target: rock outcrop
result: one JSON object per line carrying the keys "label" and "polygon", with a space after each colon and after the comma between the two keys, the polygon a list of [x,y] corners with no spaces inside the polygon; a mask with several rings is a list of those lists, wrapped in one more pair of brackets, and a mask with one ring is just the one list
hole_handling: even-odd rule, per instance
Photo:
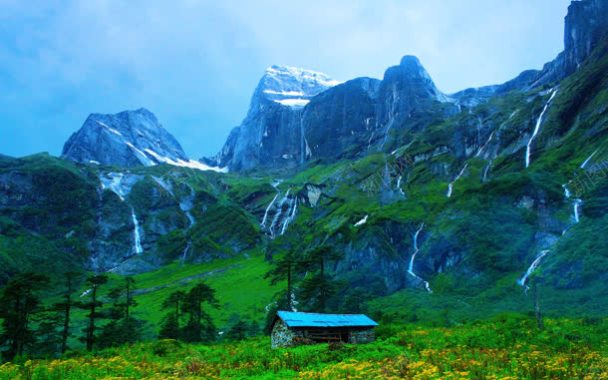
{"label": "rock outcrop", "polygon": [[63,148],[62,157],[80,163],[117,166],[121,167],[150,166],[161,164],[188,167],[201,170],[212,170],[221,171],[221,169],[207,166],[197,161],[191,160],[186,155],[178,141],[166,130],[161,125],[154,114],[146,109],[142,108],[134,111],[125,111],[114,115],[92,114],[88,117],[82,127],[68,139]]}

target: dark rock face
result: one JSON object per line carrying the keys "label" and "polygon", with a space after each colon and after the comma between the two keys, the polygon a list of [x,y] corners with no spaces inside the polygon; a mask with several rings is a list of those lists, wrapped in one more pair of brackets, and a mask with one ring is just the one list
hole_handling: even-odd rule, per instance
{"label": "dark rock face", "polygon": [[241,126],[232,131],[224,147],[218,156],[204,161],[211,165],[226,166],[235,171],[243,171],[259,168],[278,168],[295,167],[311,159],[329,160],[360,155],[373,144],[384,140],[384,136],[389,130],[400,126],[417,111],[432,107],[432,103],[451,101],[439,91],[416,57],[405,56],[399,65],[388,69],[383,81],[367,78],[359,78],[340,84],[321,74],[299,69],[274,67],[269,68],[255,91],[248,114]]}
{"label": "dark rock face", "polygon": [[156,117],[149,111],[143,108],[135,111],[126,111],[113,115],[91,114],[80,129],[70,137],[64,146],[62,156],[75,162],[130,167],[143,165],[150,166],[170,160],[175,161],[189,161],[182,148],[175,138],[161,126]]}
{"label": "dark rock face", "polygon": [[215,158],[203,160],[207,163],[224,167],[229,166],[230,170],[245,171],[260,167],[270,168],[296,166],[301,160],[302,120],[303,107],[308,104],[311,98],[340,83],[321,73],[290,67],[272,66],[266,70],[253,95],[248,113],[241,125],[233,130],[222,150]]}
{"label": "dark rock face", "polygon": [[474,107],[494,96],[505,94],[511,91],[521,89],[525,89],[538,80],[541,73],[539,70],[528,70],[523,72],[515,78],[500,85],[493,85],[476,88],[470,88],[450,95],[459,105],[469,107]]}
{"label": "dark rock face", "polygon": [[566,75],[573,73],[591,53],[591,52],[608,29],[608,0],[585,0],[583,1],[573,1],[568,10],[568,13],[565,19],[564,52],[564,71]]}
{"label": "dark rock face", "polygon": [[251,114],[247,117],[240,128],[241,132],[236,140],[233,157],[229,165],[231,170],[248,170],[258,167],[289,167],[297,165],[300,160],[300,145],[302,109],[285,106],[266,100],[258,112]]}
{"label": "dark rock face", "polygon": [[365,78],[359,78],[335,87],[315,97],[305,109],[303,117],[304,136],[301,143],[302,161],[313,159],[332,159],[360,154],[360,147],[367,145],[376,125],[376,103],[380,81],[375,79]]}
{"label": "dark rock face", "polygon": [[385,73],[383,81],[380,85],[378,101],[378,120],[379,126],[383,126],[387,129],[391,128],[393,124],[411,116],[412,111],[427,106],[434,101],[447,101],[447,97],[438,90],[427,72],[416,57],[412,56],[404,56],[399,66],[390,67]]}

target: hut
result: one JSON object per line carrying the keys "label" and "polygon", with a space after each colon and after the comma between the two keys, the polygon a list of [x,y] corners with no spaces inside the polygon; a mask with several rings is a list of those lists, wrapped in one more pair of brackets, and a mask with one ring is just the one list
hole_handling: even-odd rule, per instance
{"label": "hut", "polygon": [[287,347],[303,343],[317,343],[332,342],[355,343],[355,344],[372,342],[375,338],[374,329],[378,324],[364,314],[330,314],[278,311],[273,322],[271,332],[271,348]]}

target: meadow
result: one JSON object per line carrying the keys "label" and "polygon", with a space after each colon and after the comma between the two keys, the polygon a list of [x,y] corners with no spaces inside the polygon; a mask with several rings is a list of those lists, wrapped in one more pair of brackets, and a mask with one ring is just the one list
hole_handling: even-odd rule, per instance
{"label": "meadow", "polygon": [[67,379],[274,379],[503,379],[576,379],[587,380],[608,379],[608,321],[601,319],[545,319],[545,329],[539,330],[533,317],[512,314],[499,316],[487,321],[449,327],[425,327],[419,324],[400,325],[382,324],[377,330],[378,339],[373,343],[365,345],[328,345],[324,344],[272,350],[268,337],[259,337],[237,342],[221,342],[203,345],[191,345],[171,340],[162,340],[109,349],[92,353],[72,352],[61,358],[38,360],[18,360],[0,365],[0,379]]}

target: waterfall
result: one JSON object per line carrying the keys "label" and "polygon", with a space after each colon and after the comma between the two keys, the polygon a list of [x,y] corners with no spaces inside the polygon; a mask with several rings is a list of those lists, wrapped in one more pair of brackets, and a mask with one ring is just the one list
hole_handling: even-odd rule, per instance
{"label": "waterfall", "polygon": [[289,224],[292,222],[296,215],[297,209],[298,199],[296,198],[291,201],[290,202],[290,206],[289,206],[292,210],[288,209],[288,216],[284,219],[280,234],[280,235],[284,235]]}
{"label": "waterfall", "polygon": [[518,280],[518,284],[528,289],[526,283],[530,275],[537,269],[541,262],[544,257],[547,256],[550,251],[548,250],[543,250],[537,258],[535,259],[527,270],[523,277]]}
{"label": "waterfall", "polygon": [[189,228],[190,228],[194,225],[196,221],[194,217],[191,213],[191,211],[193,207],[193,203],[195,195],[194,189],[193,188],[189,186],[190,188],[190,196],[186,198],[181,202],[179,204],[180,208],[184,213],[188,219],[189,221]]}
{"label": "waterfall", "polygon": [[452,195],[453,189],[453,183],[451,183],[453,182],[449,183],[448,187],[448,191],[447,191],[446,195],[449,199]]}
{"label": "waterfall", "polygon": [[269,204],[265,210],[265,212],[262,221],[260,225],[263,227],[265,227],[268,216],[268,214],[271,208],[274,204],[278,198],[278,197],[280,194],[280,192],[277,192],[277,193]]}
{"label": "waterfall", "polygon": [[599,149],[595,151],[581,164],[580,168],[582,169],[586,169],[585,168],[592,158],[598,153]]}
{"label": "waterfall", "polygon": [[[273,240],[276,236],[276,230],[280,228],[279,235],[283,235],[296,216],[299,201],[297,197],[290,197],[291,189],[288,189],[284,196],[278,202],[281,192],[278,187],[282,180],[278,180],[272,183],[272,186],[276,189],[277,193],[273,198],[266,208],[260,226],[270,233],[270,236]],[[270,224],[266,229],[266,226],[270,216],[274,210],[274,215]]]}
{"label": "waterfall", "polygon": [[477,121],[478,121],[476,129],[476,140],[477,144],[480,144],[481,136],[481,130],[483,127],[483,122],[480,116],[477,116]]}
{"label": "waterfall", "polygon": [[396,186],[399,193],[403,196],[405,196],[405,194],[401,187],[402,180],[402,176],[400,175],[397,180],[397,182]]}
{"label": "waterfall", "polygon": [[360,226],[365,224],[367,222],[368,218],[369,215],[365,215],[364,218],[363,218],[354,224],[354,227],[360,227]]}
{"label": "waterfall", "polygon": [[531,137],[527,144],[525,162],[526,168],[530,167],[531,157],[531,150],[532,144],[539,132],[545,113],[546,113],[551,102],[554,98],[557,93],[557,90],[553,90],[550,98],[545,105],[542,112],[537,120],[535,128]]}
{"label": "waterfall", "polygon": [[[529,267],[525,273],[517,282],[521,286],[528,290],[526,283],[529,277],[539,266],[544,257],[545,257],[551,252],[548,250],[543,250],[536,258]],[[580,222],[580,207],[582,203],[582,200],[577,198],[573,200],[573,216],[575,224]],[[572,194],[567,185],[562,185],[564,192],[564,196],[567,201],[572,198]],[[566,234],[571,225],[562,232],[562,236]]]}
{"label": "waterfall", "polygon": [[132,206],[131,211],[132,221],[134,226],[133,235],[134,241],[134,245],[133,249],[137,255],[141,255],[143,252],[143,248],[141,244],[141,239],[139,227],[139,223],[135,214],[135,210]]}
{"label": "waterfall", "polygon": [[185,214],[189,221],[189,228],[191,228],[195,223],[195,219],[191,213],[190,211],[185,211]]}
{"label": "waterfall", "polygon": [[391,178],[390,171],[388,167],[388,163],[385,156],[385,163],[384,174],[383,183],[386,189],[390,189],[392,192],[391,185],[392,181]]}
{"label": "waterfall", "polygon": [[418,242],[418,238],[424,227],[423,222],[413,236],[413,243],[414,251],[410,259],[408,267],[407,273],[419,280],[423,283],[427,292],[432,293],[429,282],[424,280],[420,277],[414,272],[414,265],[415,259],[419,251]]}
{"label": "waterfall", "polygon": [[[580,222],[581,207],[583,203],[583,202],[580,198],[576,198],[572,200],[573,208],[573,219],[576,225]],[[567,200],[571,199],[572,195],[571,192],[567,186],[568,185],[562,185],[562,186],[564,190],[564,195]]]}
{"label": "waterfall", "polygon": [[480,147],[478,151],[475,156],[476,157],[480,157],[483,152],[488,145],[490,144],[493,138],[495,131],[493,131],[490,135],[488,139],[484,145]]}
{"label": "waterfall", "polygon": [[573,203],[573,210],[575,223],[579,224],[578,223],[580,222],[580,208],[582,204],[582,200],[580,199],[575,199]]}
{"label": "waterfall", "polygon": [[466,170],[468,167],[468,163],[466,163],[462,169],[455,178],[448,186],[448,190],[446,195],[449,199],[452,196],[454,183],[460,179],[464,174]]}
{"label": "waterfall", "polygon": [[564,195],[566,199],[570,199],[571,197],[571,193],[567,186],[568,185],[562,185],[562,186],[564,190]]}
{"label": "waterfall", "polygon": [[485,167],[483,172],[482,179],[483,182],[486,182],[488,177],[488,174],[492,164],[492,161],[490,161]]}
{"label": "waterfall", "polygon": [[276,237],[274,232],[277,224],[279,221],[280,223],[280,219],[283,213],[283,207],[288,200],[289,200],[289,196],[291,189],[288,189],[285,195],[281,200],[279,204],[278,209],[275,215],[269,228],[270,233],[272,238]]}
{"label": "waterfall", "polygon": [[181,262],[182,266],[185,262],[187,255],[187,254],[191,248],[192,244],[192,243],[191,239],[187,244],[183,252],[181,260]]}

